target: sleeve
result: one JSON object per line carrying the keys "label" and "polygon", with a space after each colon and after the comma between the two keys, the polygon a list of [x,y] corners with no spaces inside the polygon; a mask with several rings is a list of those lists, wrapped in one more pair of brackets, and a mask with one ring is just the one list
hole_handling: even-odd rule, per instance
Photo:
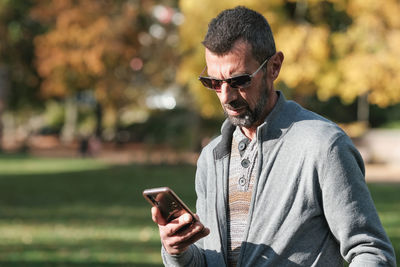
{"label": "sleeve", "polygon": [[349,262],[351,267],[362,266],[396,266],[394,252],[393,248],[382,226],[369,191],[364,178],[364,165],[361,156],[352,143],[349,137],[341,133],[332,143],[322,164],[322,176],[320,179],[320,184],[322,192],[322,204],[325,216],[331,231],[340,244],[340,251],[344,259]]}
{"label": "sleeve", "polygon": [[[193,267],[202,266],[206,266],[206,262],[204,258],[204,251],[202,248],[203,239],[200,240],[190,246],[185,252],[178,255],[170,255],[162,246],[161,253],[163,261],[165,266],[188,266]],[[207,168],[206,167],[206,161],[204,155],[202,152],[197,163],[196,178],[195,184],[197,197],[196,206],[196,212],[199,216],[201,220],[205,205],[204,202],[206,198],[205,193],[205,189],[204,185],[206,177],[205,178]]]}

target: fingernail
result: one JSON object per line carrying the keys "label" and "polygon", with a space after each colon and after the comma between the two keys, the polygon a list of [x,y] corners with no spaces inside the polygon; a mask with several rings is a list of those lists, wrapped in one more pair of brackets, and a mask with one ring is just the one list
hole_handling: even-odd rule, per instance
{"label": "fingernail", "polygon": [[191,216],[188,214],[184,214],[184,215],[183,219],[185,223],[189,223],[191,220]]}

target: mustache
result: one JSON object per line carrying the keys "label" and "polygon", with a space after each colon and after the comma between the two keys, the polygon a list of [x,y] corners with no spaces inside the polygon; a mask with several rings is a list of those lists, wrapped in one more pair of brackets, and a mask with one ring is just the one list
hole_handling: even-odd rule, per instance
{"label": "mustache", "polygon": [[248,106],[247,102],[243,100],[235,100],[227,104],[224,104],[224,107],[230,109],[237,109],[242,108]]}

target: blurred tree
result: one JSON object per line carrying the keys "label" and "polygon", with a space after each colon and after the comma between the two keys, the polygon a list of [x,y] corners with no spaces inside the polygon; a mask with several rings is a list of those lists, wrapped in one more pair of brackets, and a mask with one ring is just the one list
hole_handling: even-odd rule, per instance
{"label": "blurred tree", "polygon": [[178,78],[181,83],[187,85],[196,97],[197,103],[203,115],[207,117],[221,115],[217,98],[210,92],[203,88],[197,80],[197,76],[204,67],[204,51],[200,43],[207,30],[207,24],[211,18],[216,16],[221,10],[239,5],[245,5],[258,11],[268,18],[274,33],[278,50],[284,51],[285,56],[284,65],[277,85],[278,89],[284,90],[290,97],[295,98],[301,102],[302,98],[316,94],[320,100],[327,100],[331,97],[338,96],[346,103],[351,103],[359,97],[359,117],[363,118],[368,110],[362,104],[366,101],[383,107],[400,102],[399,78],[400,62],[400,52],[398,48],[400,44],[400,3],[396,0],[389,0],[382,2],[358,0],[267,0],[231,1],[225,0],[217,1],[207,0],[203,1],[180,1],[180,8],[187,19],[180,29],[181,47],[185,57],[181,64]]}
{"label": "blurred tree", "polygon": [[400,49],[400,19],[398,15],[400,11],[400,2],[396,0],[387,0],[383,2],[352,0],[345,5],[343,0],[338,6],[351,18],[352,22],[345,30],[333,33],[330,39],[332,46],[332,60],[335,64],[332,68],[326,71],[319,82],[321,88],[318,92],[318,96],[323,100],[333,95],[337,95],[347,102],[352,102],[358,97],[365,98],[371,103],[383,107],[400,102],[400,78],[398,74],[400,67]]}
{"label": "blurred tree", "polygon": [[37,107],[41,105],[37,90],[40,80],[33,63],[34,58],[33,47],[33,38],[37,35],[44,31],[42,26],[29,17],[29,12],[33,4],[32,1],[20,0],[1,0],[0,3],[0,146],[1,148],[2,122],[2,112],[6,109],[15,111],[18,110],[27,110],[33,107]]}
{"label": "blurred tree", "polygon": [[[175,28],[170,22],[170,17],[174,14],[174,10],[165,6],[155,6],[152,0],[131,1],[91,0],[80,1],[64,0],[37,0],[35,7],[32,11],[32,16],[39,21],[49,27],[48,31],[35,39],[38,72],[44,80],[41,86],[41,94],[46,97],[59,97],[68,99],[67,104],[66,118],[69,123],[65,128],[70,136],[76,122],[76,92],[84,90],[93,90],[96,99],[103,111],[94,113],[109,119],[113,125],[118,117],[118,112],[128,105],[137,109],[146,109],[145,103],[146,89],[152,87],[164,86],[173,80],[174,74],[175,55],[171,48],[175,43],[167,40],[167,34]],[[156,17],[154,12],[156,7],[163,8],[169,13]],[[171,6],[177,1],[170,1]]]}

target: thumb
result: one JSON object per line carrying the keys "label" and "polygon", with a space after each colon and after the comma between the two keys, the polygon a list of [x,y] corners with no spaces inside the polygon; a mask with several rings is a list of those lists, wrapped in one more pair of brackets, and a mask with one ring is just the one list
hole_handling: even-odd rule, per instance
{"label": "thumb", "polygon": [[153,206],[151,209],[152,216],[152,220],[156,223],[160,225],[166,225],[167,223],[167,222],[163,216],[162,215],[159,209],[158,208]]}

